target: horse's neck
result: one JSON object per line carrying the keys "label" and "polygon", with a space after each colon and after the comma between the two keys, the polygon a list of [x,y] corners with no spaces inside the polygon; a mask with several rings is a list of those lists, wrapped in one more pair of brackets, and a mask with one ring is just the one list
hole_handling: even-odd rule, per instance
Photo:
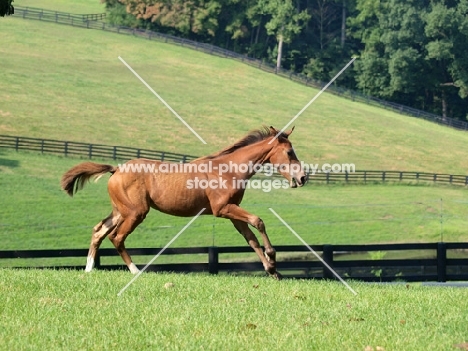
{"label": "horse's neck", "polygon": [[[240,148],[229,154],[217,157],[216,161],[220,164],[230,165],[231,163],[239,165],[242,164],[251,165],[261,164],[263,165],[268,158],[272,147],[269,143],[265,140],[260,142]],[[245,177],[249,177],[256,173],[250,169],[246,174],[242,173]]]}

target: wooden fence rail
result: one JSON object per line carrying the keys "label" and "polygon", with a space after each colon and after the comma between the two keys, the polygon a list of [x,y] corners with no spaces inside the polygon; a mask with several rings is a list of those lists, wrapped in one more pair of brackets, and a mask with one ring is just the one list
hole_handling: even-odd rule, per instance
{"label": "wooden fence rail", "polygon": [[[199,50],[212,55],[234,59],[267,72],[273,73],[307,86],[312,86],[321,90],[327,83],[312,79],[302,74],[297,74],[291,71],[276,68],[275,66],[260,60],[205,43],[198,42],[170,35],[147,30],[110,25],[102,20],[106,14],[77,15],[28,7],[15,6],[15,16],[28,19],[45,21],[91,29],[102,30],[122,34],[136,36],[149,40],[154,40],[189,47],[195,50]],[[327,91],[342,97],[391,110],[398,113],[427,120],[432,122],[462,130],[468,130],[468,123],[454,118],[444,117],[431,113],[403,105],[387,101],[360,93],[360,92],[331,85]]]}
{"label": "wooden fence rail", "polygon": [[118,146],[114,146],[55,140],[13,136],[4,135],[0,135],[0,147],[8,148],[17,150],[36,151],[43,153],[53,154],[65,156],[76,156],[85,157],[91,159],[96,158],[100,158],[118,160],[127,160],[135,158],[147,158],[157,160],[173,162],[187,162],[197,157],[194,156],[162,151],[152,150],[137,148]]}
{"label": "wooden fence rail", "polygon": [[[114,146],[55,140],[24,137],[18,136],[0,135],[0,148],[6,148],[13,149],[17,151],[24,150],[66,156],[77,156],[92,159],[109,159],[126,161],[127,160],[137,158],[144,158],[172,162],[180,162],[185,163],[197,158],[197,156],[161,151],[128,147],[120,146]],[[352,183],[395,182],[426,182],[441,183],[464,186],[468,185],[468,176],[464,175],[438,174],[422,172],[394,171],[362,170],[358,170],[354,172],[335,173],[331,172],[319,172],[309,177],[309,182],[324,182],[328,184],[337,182]],[[273,177],[282,177],[276,172]]]}
{"label": "wooden fence rail", "polygon": [[81,22],[85,23],[89,21],[101,21],[105,19],[107,14],[106,13],[84,14],[75,14],[58,11],[47,10],[45,9],[27,6],[28,7],[16,6],[15,4],[15,15],[20,15],[24,18],[28,18],[32,16],[44,21],[49,21],[61,23],[64,22],[73,23],[73,21],[77,23]]}
{"label": "wooden fence rail", "polygon": [[[468,252],[468,243],[449,243],[439,242],[434,243],[375,244],[369,245],[309,245],[317,252],[321,253],[322,257],[342,278],[363,281],[436,281],[440,282],[468,280],[468,258],[448,258],[450,252]],[[202,254],[206,255],[206,262],[158,264],[154,264],[148,267],[147,271],[196,272],[207,272],[212,274],[240,272],[259,273],[264,271],[260,262],[220,262],[220,255],[228,253],[252,253],[251,247],[206,247],[184,248],[168,248],[161,255],[173,255]],[[310,254],[310,258],[305,259],[302,253],[301,258],[278,262],[278,269],[285,277],[294,278],[317,279],[334,279],[334,275],[323,264]],[[0,251],[0,259],[37,258],[51,258],[82,257],[84,263],[88,249],[67,249],[65,250],[26,250]],[[427,258],[407,259],[345,259],[353,254],[374,252],[400,251],[424,252]],[[101,258],[108,256],[119,256],[115,249],[101,249],[98,253],[95,269],[110,270],[128,269],[123,265],[101,265]],[[158,248],[135,248],[128,250],[130,255],[135,256],[146,255],[156,255],[162,249]],[[305,246],[275,246],[277,252],[299,253],[310,252]],[[10,265],[11,268],[85,269],[85,266],[64,266],[66,265],[17,267]],[[1,267],[7,267],[2,262]],[[145,266],[139,265],[140,270]],[[417,257],[422,257],[420,253]]]}

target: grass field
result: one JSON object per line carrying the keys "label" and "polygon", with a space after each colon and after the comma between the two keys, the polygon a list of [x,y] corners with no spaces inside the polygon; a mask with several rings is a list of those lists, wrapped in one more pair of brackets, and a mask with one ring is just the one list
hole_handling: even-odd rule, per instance
{"label": "grass field", "polygon": [[[118,298],[117,294],[133,277],[127,272],[92,272],[0,269],[0,350],[196,350],[445,350],[468,349],[466,289],[429,287],[414,284],[369,284],[349,282],[359,295],[355,296],[338,282],[289,280],[279,282],[263,277],[160,274],[144,274]],[[130,146],[202,155],[214,152],[264,124],[282,127],[318,92],[228,59],[217,58],[175,46],[102,32],[12,18],[0,18],[2,42],[0,49],[0,134],[15,135]],[[468,195],[466,188],[415,184],[384,184],[313,186],[267,193],[250,189],[243,202],[245,208],[263,218],[273,244],[300,244],[267,208],[273,207],[309,244],[400,242],[466,241]],[[308,163],[355,163],[358,169],[381,169],[466,174],[468,134],[350,101],[324,93],[295,123],[297,127],[291,138],[299,157]],[[106,190],[107,176],[70,198],[59,189],[60,175],[82,160],[0,149],[0,249],[88,248],[92,227],[111,211]],[[201,216],[172,246],[247,245],[226,220]],[[152,212],[127,240],[127,247],[163,247],[189,220]],[[15,0],[14,5],[41,7],[65,12],[86,13],[104,12],[99,0]],[[209,143],[204,147],[116,58],[122,56]],[[28,260],[0,260],[3,266],[31,264]],[[150,258],[137,256],[136,263],[147,263]],[[122,263],[117,256],[101,263]],[[82,257],[65,263],[84,264]],[[157,262],[169,262],[172,258],[160,257]],[[239,256],[246,260],[257,259],[252,255]],[[46,260],[34,260],[39,264],[51,264]],[[106,239],[102,247],[112,247]]]}
{"label": "grass field", "polygon": [[[209,154],[235,141],[251,130],[265,124],[282,128],[318,91],[228,59],[215,57],[181,47],[117,34],[12,18],[1,19],[3,43],[0,52],[2,65],[0,95],[0,133],[139,147],[200,155]],[[454,130],[341,98],[325,93],[298,118],[292,140],[300,158],[307,162],[354,163],[358,169],[416,170],[431,172],[465,174],[468,167],[465,146],[468,142],[468,133]],[[123,57],[209,144],[204,145],[148,91],[119,60],[118,55]]]}
{"label": "grass field", "polygon": [[350,282],[359,295],[354,295],[338,282],[289,280],[279,282],[266,278],[220,276],[160,274],[144,274],[118,298],[117,294],[130,280],[131,274],[119,272],[96,272],[92,274],[64,271],[0,270],[0,306],[2,317],[0,321],[0,348],[4,350],[85,350],[152,350],[159,349],[184,350],[363,350],[367,347],[377,350],[451,350],[457,345],[468,342],[466,304],[466,290],[459,288],[424,287],[417,284],[379,285]]}
{"label": "grass field", "polygon": [[102,13],[106,12],[105,9],[105,5],[99,0],[72,0],[74,1],[66,0],[15,0],[14,5],[16,6],[41,8],[49,10],[63,12],[79,14],[87,14]]}

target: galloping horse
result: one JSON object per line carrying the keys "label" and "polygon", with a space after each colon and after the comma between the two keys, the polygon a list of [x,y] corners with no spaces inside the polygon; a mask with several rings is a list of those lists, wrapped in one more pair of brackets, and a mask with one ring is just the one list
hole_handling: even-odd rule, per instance
{"label": "galloping horse", "polygon": [[[289,181],[290,187],[304,186],[306,176],[288,138],[294,128],[288,132],[284,132],[275,138],[279,131],[271,127],[252,131],[234,144],[214,154],[196,159],[187,164],[168,163],[146,159],[136,159],[123,164],[126,168],[90,162],[84,162],[72,168],[62,176],[61,187],[71,196],[83,187],[85,183],[93,177],[99,177],[107,173],[112,174],[108,182],[108,191],[112,206],[112,212],[94,227],[87,259],[86,273],[93,269],[97,251],[104,238],[108,236],[131,272],[135,274],[139,272],[126,250],[124,243],[126,238],[145,218],[151,207],[164,213],[176,216],[187,217],[196,215],[205,207],[203,214],[230,219],[234,226],[258,255],[266,271],[277,279],[282,278],[276,269],[276,253],[268,238],[263,221],[257,216],[239,207],[246,188],[237,184],[245,184],[264,163],[271,163]],[[190,172],[175,172],[175,168],[170,172],[162,172],[163,168],[167,170],[170,165],[186,165]],[[249,224],[258,230],[262,237],[265,250],[264,254],[254,233],[249,229]],[[193,180],[201,181],[216,186],[193,187]]]}

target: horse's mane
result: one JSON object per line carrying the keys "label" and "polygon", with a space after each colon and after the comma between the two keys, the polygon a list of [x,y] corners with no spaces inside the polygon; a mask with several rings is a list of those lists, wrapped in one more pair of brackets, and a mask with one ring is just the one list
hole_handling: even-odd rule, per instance
{"label": "horse's mane", "polygon": [[[232,145],[225,148],[213,154],[199,158],[198,160],[203,159],[213,159],[217,157],[233,153],[235,151],[246,146],[251,145],[264,140],[270,137],[274,137],[279,131],[274,129],[275,128],[263,126],[263,128],[250,131],[246,136],[236,142]],[[283,133],[279,136],[287,138],[287,134]]]}

